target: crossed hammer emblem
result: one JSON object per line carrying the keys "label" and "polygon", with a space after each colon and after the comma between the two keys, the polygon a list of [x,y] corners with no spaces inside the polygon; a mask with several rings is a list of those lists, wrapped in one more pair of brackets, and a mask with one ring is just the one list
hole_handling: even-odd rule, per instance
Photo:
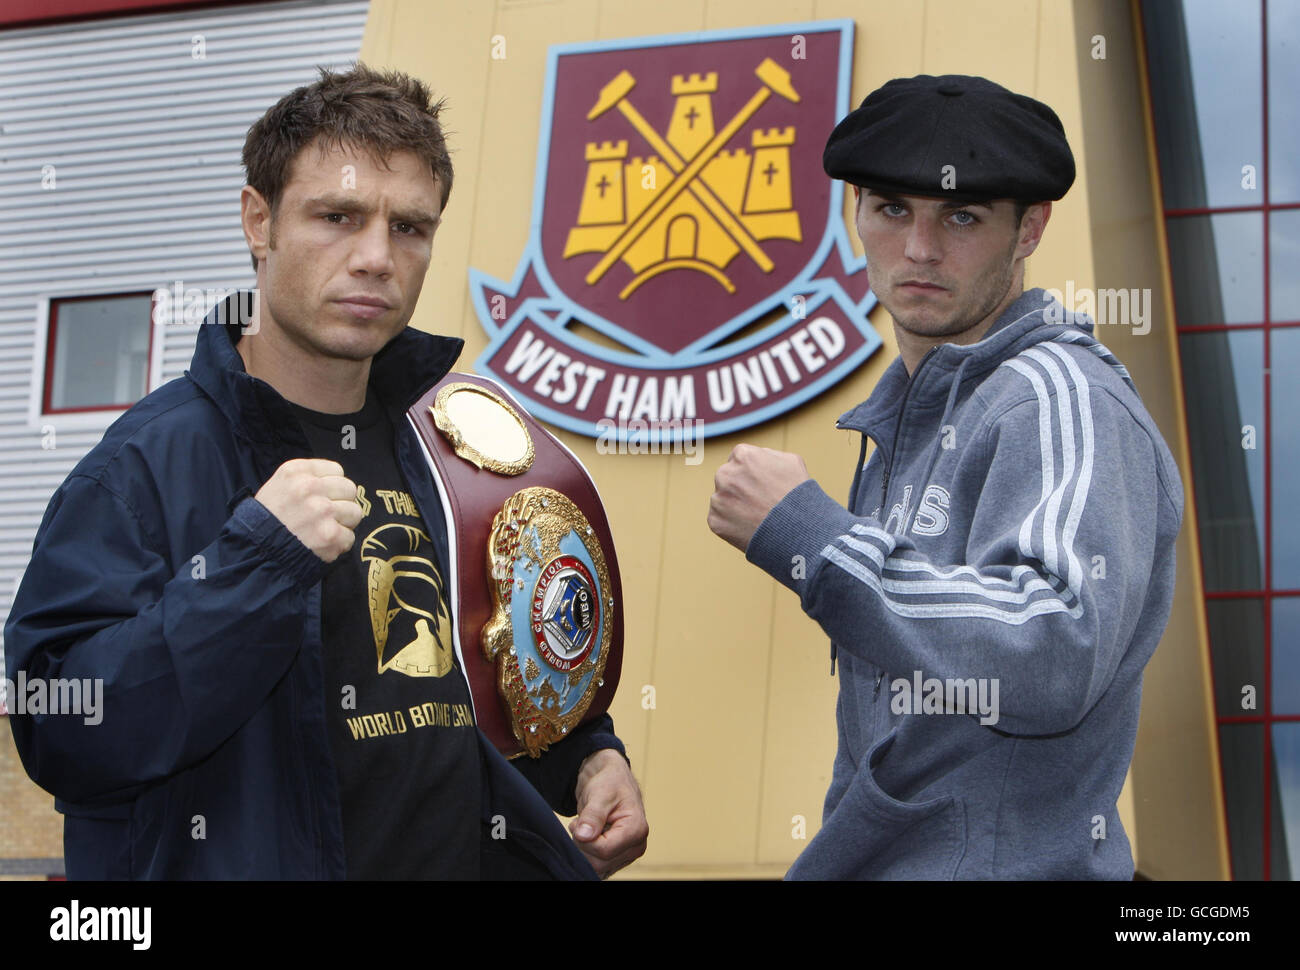
{"label": "crossed hammer emblem", "polygon": [[754,69],[761,85],[745,104],[692,159],[683,160],[627,99],[637,81],[626,69],[622,71],[602,88],[595,104],[586,116],[590,122],[616,106],[673,172],[673,178],[647,207],[622,233],[585,278],[588,285],[597,283],[640,236],[683,191],[690,191],[708,210],[763,272],[770,272],[775,265],[735,215],[698,176],[700,172],[774,93],[794,103],[801,101],[791,82],[790,74],[770,58],[766,58]]}

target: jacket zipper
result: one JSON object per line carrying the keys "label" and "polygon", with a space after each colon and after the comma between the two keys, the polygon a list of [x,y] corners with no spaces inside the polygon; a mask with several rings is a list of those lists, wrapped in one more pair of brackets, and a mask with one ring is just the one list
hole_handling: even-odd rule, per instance
{"label": "jacket zipper", "polygon": [[909,378],[899,413],[899,419],[896,426],[888,462],[884,466],[882,473],[882,489],[881,512],[886,514],[888,519],[887,506],[887,492],[893,461],[897,451],[899,435],[906,411],[906,406],[911,389],[925,364],[932,355],[938,350],[937,346],[927,351],[918,364],[916,369]]}
{"label": "jacket zipper", "polygon": [[[888,488],[893,461],[897,451],[899,435],[906,412],[906,406],[911,389],[917,377],[928,360],[937,350],[937,346],[927,351],[908,380],[895,429],[889,457],[882,470],[882,482],[880,510],[887,522],[889,515],[887,508]],[[878,671],[873,690],[873,705],[878,699],[881,686],[885,673],[883,669]]]}

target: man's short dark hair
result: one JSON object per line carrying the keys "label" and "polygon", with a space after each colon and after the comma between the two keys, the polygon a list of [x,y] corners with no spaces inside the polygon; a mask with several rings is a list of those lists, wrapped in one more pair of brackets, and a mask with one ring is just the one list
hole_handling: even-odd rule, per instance
{"label": "man's short dark hair", "polygon": [[295,159],[304,148],[320,139],[320,148],[351,146],[368,151],[378,162],[385,162],[393,152],[411,151],[428,165],[441,190],[441,207],[445,209],[453,179],[453,170],[439,118],[445,98],[434,102],[427,84],[399,71],[379,71],[358,63],[345,73],[335,73],[321,67],[319,81],[296,89],[272,106],[248,131],[242,153],[247,183],[259,192],[268,203],[273,218]]}

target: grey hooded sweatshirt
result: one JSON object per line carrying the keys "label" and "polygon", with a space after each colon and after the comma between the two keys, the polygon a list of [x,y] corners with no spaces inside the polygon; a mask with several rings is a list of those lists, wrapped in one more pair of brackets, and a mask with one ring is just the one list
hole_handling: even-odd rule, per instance
{"label": "grey hooded sweatshirt", "polygon": [[838,747],[819,832],[789,870],[791,879],[1132,879],[1135,865],[1116,807],[1138,728],[1142,673],[1166,626],[1175,582],[1174,542],[1182,520],[1183,492],[1176,464],[1123,366],[1092,336],[1093,324],[1036,289],[1022,293],[977,344],[935,346],[909,377],[900,359],[891,363],[870,398],[837,422],[877,444],[865,468],[859,460],[847,510],[810,480],[793,489],[767,516],[750,541],[746,557],[799,595],[803,609],[831,637],[832,669],[839,663]]}

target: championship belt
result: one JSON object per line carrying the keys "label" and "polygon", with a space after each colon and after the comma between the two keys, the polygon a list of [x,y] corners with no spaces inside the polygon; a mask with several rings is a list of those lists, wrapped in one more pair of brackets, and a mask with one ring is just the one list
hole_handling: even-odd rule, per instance
{"label": "championship belt", "polygon": [[583,465],[565,445],[527,414],[499,384],[476,375],[451,373],[407,410],[441,498],[448,531],[451,604],[456,651],[469,682],[477,725],[506,757],[534,756],[608,709],[620,675],[623,639],[621,583],[608,522],[597,489]]}

